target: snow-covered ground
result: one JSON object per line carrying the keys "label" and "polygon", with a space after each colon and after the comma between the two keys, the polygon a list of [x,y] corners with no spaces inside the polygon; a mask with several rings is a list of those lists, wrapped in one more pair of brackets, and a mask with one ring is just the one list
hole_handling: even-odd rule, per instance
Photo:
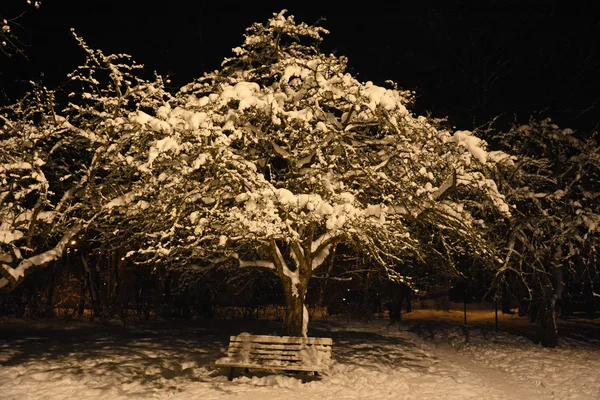
{"label": "snow-covered ground", "polygon": [[229,335],[243,332],[279,334],[279,324],[267,321],[248,323],[237,321],[136,323],[126,328],[87,322],[46,322],[0,321],[0,400],[115,399],[376,399],[600,399],[600,338],[571,335],[561,340],[559,348],[545,349],[523,336],[508,333],[504,328],[517,328],[522,319],[514,317],[512,323],[504,316],[498,333],[488,319],[484,322],[472,314],[469,325],[462,325],[462,313],[411,312],[401,324],[391,325],[384,319],[361,323],[338,319],[313,322],[309,335],[332,337],[334,362],[329,374],[321,378],[302,381],[296,377],[277,373],[258,372],[249,376],[242,375],[230,382],[226,378],[226,371],[214,368],[213,363],[226,352]]}

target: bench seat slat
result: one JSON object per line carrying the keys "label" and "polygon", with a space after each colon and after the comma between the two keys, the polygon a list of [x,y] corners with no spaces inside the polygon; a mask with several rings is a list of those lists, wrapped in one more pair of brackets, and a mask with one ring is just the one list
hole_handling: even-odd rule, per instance
{"label": "bench seat slat", "polygon": [[299,351],[309,347],[316,346],[317,349],[321,351],[331,351],[331,347],[323,345],[304,345],[300,344],[298,345],[276,344],[256,343],[248,342],[244,343],[240,342],[236,342],[234,343],[230,343],[229,348],[232,349],[243,349],[247,348],[258,349],[267,349],[291,351]]}
{"label": "bench seat slat", "polygon": [[279,363],[287,365],[297,365],[310,366],[310,364],[304,364],[302,360],[298,359],[289,359],[273,358],[268,356],[266,357],[252,357],[245,359],[241,359],[233,357],[229,357],[228,359],[223,359],[219,360],[219,363],[226,364],[236,363],[259,364],[269,363],[274,364],[276,360]]}
{"label": "bench seat slat", "polygon": [[254,342],[275,343],[298,344],[309,344],[332,345],[332,338],[305,337],[283,336],[253,335],[238,335],[236,336],[230,336],[230,342],[249,342],[256,343]]}
{"label": "bench seat slat", "polygon": [[[289,355],[267,354],[252,354],[250,355],[249,355],[248,359],[253,359],[257,360],[262,359],[268,359],[288,361],[301,361],[300,357],[296,355]],[[236,353],[232,353],[234,354],[228,354],[228,357],[235,359],[236,358],[240,359],[239,358]]]}
{"label": "bench seat slat", "polygon": [[229,351],[227,356],[234,357],[238,357],[243,355],[247,355],[251,357],[254,356],[258,357],[259,356],[269,356],[273,358],[276,357],[280,357],[285,358],[290,357],[294,357],[294,359],[298,359],[298,352],[287,353],[277,352],[261,351],[243,352],[233,351]]}

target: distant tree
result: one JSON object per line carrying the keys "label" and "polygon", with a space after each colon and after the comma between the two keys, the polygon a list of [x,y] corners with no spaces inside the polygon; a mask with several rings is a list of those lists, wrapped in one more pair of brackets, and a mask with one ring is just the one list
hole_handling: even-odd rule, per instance
{"label": "distant tree", "polygon": [[600,173],[600,149],[594,139],[579,139],[571,129],[561,129],[547,118],[541,121],[532,119],[529,125],[516,126],[506,132],[495,132],[489,137],[503,150],[511,155],[500,166],[496,179],[508,201],[515,205],[512,222],[502,227],[498,238],[506,239],[505,243],[507,251],[504,257],[504,265],[498,272],[498,278],[520,282],[520,291],[530,303],[528,312],[532,319],[539,322],[541,343],[549,348],[558,345],[557,312],[557,301],[563,298],[567,282],[575,289],[578,284],[592,303],[599,295],[599,266],[598,261],[600,214],[600,188],[597,178]]}
{"label": "distant tree", "polygon": [[60,141],[61,130],[57,123],[47,124],[42,121],[53,117],[53,93],[41,87],[34,87],[32,91],[20,102],[4,110],[0,117],[0,272],[3,276],[0,280],[0,288],[15,286],[22,281],[29,268],[37,266],[45,266],[61,256],[68,243],[80,228],[78,224],[74,224],[68,229],[69,223],[61,218],[61,214],[67,205],[58,188],[61,184],[61,178],[72,173],[69,163],[61,160],[61,151],[54,146]]}
{"label": "distant tree", "polygon": [[[116,129],[111,121],[116,120],[141,107],[148,106],[148,98],[160,97],[162,85],[160,80],[149,82],[135,76],[135,72],[141,68],[124,56],[106,56],[101,52],[90,49],[81,39],[75,36],[87,56],[87,61],[69,76],[73,84],[69,104],[61,109],[55,102],[55,93],[37,85],[20,101],[0,112],[0,274],[0,290],[12,290],[21,284],[26,276],[62,257],[68,246],[74,245],[81,232],[92,227],[95,216],[103,202],[111,202],[110,193],[107,189],[99,198],[97,186],[102,187],[103,178],[115,167],[109,149],[127,133]],[[116,185],[123,182],[112,179],[111,184]],[[126,170],[120,170],[118,174],[125,174]]]}

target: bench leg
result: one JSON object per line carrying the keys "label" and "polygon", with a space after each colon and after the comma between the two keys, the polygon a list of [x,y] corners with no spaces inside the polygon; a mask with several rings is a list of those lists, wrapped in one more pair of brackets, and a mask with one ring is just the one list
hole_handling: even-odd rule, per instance
{"label": "bench leg", "polygon": [[235,369],[233,366],[231,369],[230,367],[230,372],[228,378],[229,381],[232,381],[234,376]]}
{"label": "bench leg", "polygon": [[249,369],[247,368],[245,368],[245,373],[248,374],[249,373]]}

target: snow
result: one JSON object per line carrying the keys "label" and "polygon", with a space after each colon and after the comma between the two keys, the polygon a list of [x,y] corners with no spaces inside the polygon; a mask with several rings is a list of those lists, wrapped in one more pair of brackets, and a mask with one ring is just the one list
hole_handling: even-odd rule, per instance
{"label": "snow", "polygon": [[302,335],[305,337],[309,336],[308,335],[309,314],[309,313],[305,303],[303,306],[303,316],[302,331]]}
{"label": "snow", "polygon": [[271,269],[275,270],[275,264],[271,261],[263,260],[249,261],[241,260],[237,254],[238,253],[234,254],[234,258],[239,259],[239,263],[241,268],[250,267],[255,267]]}
{"label": "snow", "polygon": [[157,141],[156,146],[158,150],[162,152],[166,152],[173,149],[176,154],[179,150],[179,146],[177,142],[174,138],[170,137],[166,137],[162,139]]}
{"label": "snow", "polygon": [[471,155],[477,159],[484,165],[487,161],[487,153],[482,147],[486,142],[477,137],[473,135],[473,133],[469,131],[460,130],[455,132],[453,136],[450,140],[459,144],[466,148],[471,154]]}
{"label": "snow", "polygon": [[0,172],[4,172],[14,170],[30,170],[32,169],[32,165],[30,163],[26,162],[18,162],[20,163],[0,164]]}
{"label": "snow", "polygon": [[[55,212],[42,211],[37,214],[36,219],[38,221],[42,221],[47,223],[51,223],[55,216]],[[33,210],[28,210],[19,214],[15,221],[16,223],[25,222],[29,222],[34,214]]]}
{"label": "snow", "polygon": [[18,240],[22,238],[24,235],[21,231],[15,230],[11,231],[3,230],[1,231],[0,232],[0,243],[2,243],[9,244]]}
{"label": "snow", "polygon": [[159,133],[169,133],[171,130],[171,126],[167,122],[151,116],[141,111],[138,111],[130,116],[130,121],[138,123],[141,125],[149,125],[152,130]]}
{"label": "snow", "polygon": [[109,202],[104,206],[105,208],[110,209],[116,207],[121,207],[129,204],[135,199],[135,195],[133,192],[129,192],[125,194],[114,199]]}
{"label": "snow", "polygon": [[298,286],[300,282],[299,273],[299,269],[297,268],[293,271],[288,267],[286,263],[280,250],[278,245],[274,245],[276,254],[278,259],[278,261],[281,265],[283,274],[289,278],[292,292],[292,295],[296,297],[299,296],[298,290]]}
{"label": "snow", "polygon": [[334,318],[312,322],[310,336],[333,338],[332,364],[329,371],[318,379],[277,372],[250,370],[249,374],[241,373],[231,382],[227,380],[227,370],[214,367],[214,362],[226,354],[229,336],[246,331],[255,334],[276,334],[281,324],[274,321],[204,321],[130,322],[125,329],[115,324],[75,321],[34,322],[8,319],[0,323],[0,397],[7,400],[110,399],[239,399],[251,400],[258,399],[373,399],[484,399],[529,400],[600,399],[600,341],[591,337],[564,337],[557,349],[545,349],[524,336],[508,333],[520,325],[528,327],[521,317],[501,315],[499,333],[493,330],[493,313],[488,312],[480,319],[471,312],[469,325],[462,325],[460,312],[441,312],[420,310],[406,315],[403,322],[391,325],[388,319],[377,319],[366,322],[353,322]]}
{"label": "snow", "polygon": [[313,257],[311,265],[312,270],[314,270],[321,266],[327,258],[330,252],[331,246],[332,245],[328,245],[315,254],[313,254]]}
{"label": "snow", "polygon": [[365,84],[362,94],[366,96],[370,101],[367,106],[374,111],[377,106],[380,106],[387,110],[394,110],[397,108],[401,108],[401,113],[406,113],[407,111],[405,107],[401,103],[397,92],[380,87],[375,85],[370,81]]}

